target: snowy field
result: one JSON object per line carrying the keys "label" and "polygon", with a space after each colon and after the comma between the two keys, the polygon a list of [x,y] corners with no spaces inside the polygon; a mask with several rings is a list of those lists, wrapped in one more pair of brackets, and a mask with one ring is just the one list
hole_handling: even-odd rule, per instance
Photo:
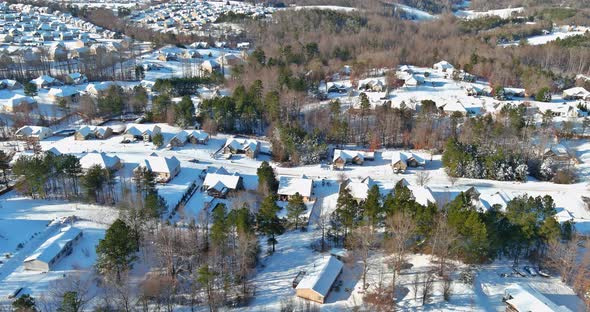
{"label": "snowy field", "polygon": [[508,18],[516,14],[522,13],[525,10],[522,6],[517,8],[512,8],[483,11],[479,12],[471,10],[461,10],[454,13],[458,17],[468,19],[473,19],[485,17],[495,16],[503,18]]}
{"label": "snowy field", "polygon": [[357,10],[357,8],[341,6],[327,5],[309,5],[305,6],[295,6],[291,9],[298,10],[314,9],[321,10],[330,10],[335,11],[352,12]]}

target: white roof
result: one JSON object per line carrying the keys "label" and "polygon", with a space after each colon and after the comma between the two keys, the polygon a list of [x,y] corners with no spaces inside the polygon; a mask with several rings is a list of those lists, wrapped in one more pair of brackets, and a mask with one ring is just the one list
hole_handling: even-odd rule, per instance
{"label": "white roof", "polygon": [[81,167],[84,169],[89,169],[94,166],[97,165],[104,169],[111,169],[121,161],[117,156],[109,156],[104,153],[91,152],[83,156],[80,160]]}
{"label": "white roof", "polygon": [[296,289],[310,289],[319,294],[325,297],[340,273],[343,267],[343,263],[333,256],[322,257],[319,263],[314,264],[314,267],[306,273],[304,277],[297,286]]}
{"label": "white roof", "polygon": [[369,177],[367,177],[361,180],[355,180],[349,179],[346,183],[346,189],[349,191],[353,198],[365,200],[367,198],[369,190],[375,182]]}
{"label": "white roof", "polygon": [[180,167],[180,162],[175,156],[169,157],[152,156],[148,156],[140,162],[139,167],[144,167],[153,172],[162,173],[172,173],[176,168]]}
{"label": "white roof", "polygon": [[64,86],[56,88],[51,88],[47,94],[52,95],[58,97],[65,97],[74,95],[78,93],[78,91],[76,88],[69,86]]}
{"label": "white roof", "polygon": [[52,133],[52,131],[50,128],[37,126],[24,126],[19,129],[14,133],[17,135],[33,136],[38,136],[44,133],[47,134]]}
{"label": "white roof", "polygon": [[417,186],[407,185],[408,188],[412,193],[416,202],[421,205],[426,206],[430,203],[432,203],[436,204],[436,200],[434,197],[430,188],[422,186]]}
{"label": "white roof", "polygon": [[567,97],[568,96],[578,96],[585,97],[589,95],[590,95],[590,91],[589,93],[585,88],[581,87],[575,87],[563,91],[563,95]]}
{"label": "white roof", "polygon": [[145,133],[152,135],[155,131],[156,127],[160,127],[154,124],[135,124],[135,125],[128,127],[125,133],[127,134],[131,134],[135,136],[140,136],[144,134]]}
{"label": "white roof", "polygon": [[341,158],[347,162],[349,162],[354,158],[358,156],[362,160],[364,160],[365,153],[362,151],[349,150],[345,150],[335,149],[334,152],[333,161],[338,160],[336,159]]}
{"label": "white roof", "polygon": [[313,180],[305,177],[300,178],[296,178],[281,176],[279,179],[279,186],[277,194],[282,195],[286,195],[291,196],[297,193],[304,197],[310,197],[312,192],[313,184]]}
{"label": "white roof", "polygon": [[217,170],[213,172],[208,173],[205,178],[203,185],[212,188],[219,190],[224,187],[228,189],[233,190],[237,188],[240,178],[240,176],[236,174],[231,175],[222,167]]}
{"label": "white roof", "polygon": [[511,200],[507,194],[502,191],[497,191],[497,192],[489,194],[490,193],[481,193],[479,197],[479,201],[482,207],[486,210],[490,210],[494,205],[499,205],[504,210],[510,200]]}
{"label": "white roof", "polygon": [[228,138],[226,142],[225,147],[230,146],[232,149],[237,150],[255,150],[259,144],[257,140],[250,139]]}
{"label": "white roof", "polygon": [[47,263],[57,256],[67,243],[75,239],[82,231],[76,227],[69,227],[64,228],[57,234],[46,241],[30,256],[23,261],[26,262],[37,260],[42,261]]}
{"label": "white roof", "polygon": [[528,284],[519,285],[519,284],[514,283],[509,285],[506,290],[506,294],[513,298],[506,301],[506,302],[520,311],[549,312],[565,312],[572,311],[563,306],[559,306],[550,300]]}
{"label": "white roof", "polygon": [[22,103],[25,103],[32,104],[36,102],[33,98],[19,94],[6,90],[0,90],[0,103],[2,106],[6,106],[13,107]]}
{"label": "white roof", "polygon": [[42,75],[37,78],[30,81],[33,83],[39,85],[43,84],[44,83],[54,83],[57,79],[47,75]]}
{"label": "white roof", "polygon": [[454,67],[453,65],[448,62],[444,60],[443,60],[439,62],[435,64],[434,63],[434,67],[437,67],[443,69],[443,70],[448,69],[453,69]]}
{"label": "white roof", "polygon": [[193,137],[199,140],[205,140],[209,138],[209,134],[207,132],[200,130],[193,130],[188,132],[187,131],[188,137]]}

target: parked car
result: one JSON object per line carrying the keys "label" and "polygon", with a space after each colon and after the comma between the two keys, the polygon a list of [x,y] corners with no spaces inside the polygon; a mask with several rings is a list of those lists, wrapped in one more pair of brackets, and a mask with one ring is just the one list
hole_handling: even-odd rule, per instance
{"label": "parked car", "polygon": [[538,273],[541,276],[546,278],[550,278],[552,276],[549,273],[543,270],[539,270]]}
{"label": "parked car", "polygon": [[537,276],[537,272],[538,273],[536,269],[532,267],[526,266],[524,266],[524,270],[530,274],[532,276]]}

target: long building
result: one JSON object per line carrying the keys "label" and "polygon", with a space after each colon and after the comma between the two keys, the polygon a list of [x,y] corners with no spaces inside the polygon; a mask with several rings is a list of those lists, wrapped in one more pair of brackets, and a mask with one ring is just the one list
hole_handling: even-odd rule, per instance
{"label": "long building", "polygon": [[50,271],[59,261],[70,254],[73,250],[73,246],[83,235],[80,229],[73,227],[67,227],[62,229],[59,233],[45,241],[33,254],[24,260],[24,267],[26,270],[30,270],[46,272]]}

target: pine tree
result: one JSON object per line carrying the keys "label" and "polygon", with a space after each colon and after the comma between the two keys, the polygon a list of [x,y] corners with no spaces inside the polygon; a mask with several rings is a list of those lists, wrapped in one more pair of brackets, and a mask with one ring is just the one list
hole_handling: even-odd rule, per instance
{"label": "pine tree", "polygon": [[298,227],[301,216],[307,209],[302,197],[298,192],[289,199],[286,209],[288,213],[287,215],[288,219],[294,223],[296,230]]}
{"label": "pine tree", "polygon": [[344,232],[344,239],[346,239],[348,234],[357,226],[361,219],[363,214],[358,204],[355,199],[351,195],[349,190],[345,188],[341,188],[337,202],[337,207],[334,213],[337,221],[342,224]]}
{"label": "pine tree", "polygon": [[278,211],[279,213],[280,207],[276,203],[276,197],[273,195],[268,195],[263,201],[260,207],[257,217],[258,229],[263,233],[268,236],[267,242],[272,246],[272,252],[274,252],[276,243],[277,243],[276,236],[284,233],[284,227],[281,221],[277,216]]}
{"label": "pine tree", "polygon": [[97,258],[97,269],[104,274],[115,273],[116,281],[120,282],[122,273],[132,268],[132,264],[138,257],[134,254],[138,249],[136,242],[132,236],[132,231],[124,221],[118,219],[106,230],[105,238],[100,240],[96,248]]}
{"label": "pine tree", "polygon": [[14,310],[14,312],[33,312],[37,311],[35,299],[28,294],[24,294],[17,299],[12,303],[12,306]]}
{"label": "pine tree", "polygon": [[82,304],[81,300],[77,297],[77,292],[73,291],[66,291],[62,297],[62,301],[59,308],[56,310],[59,312],[78,312],[82,310]]}
{"label": "pine tree", "polygon": [[267,191],[269,195],[270,194],[276,194],[278,187],[278,182],[276,178],[275,173],[273,169],[267,161],[263,161],[258,169],[257,168],[258,186],[259,192],[266,194]]}
{"label": "pine tree", "polygon": [[194,126],[195,116],[195,108],[190,96],[184,96],[180,102],[176,104],[175,109],[176,115],[175,113],[176,120],[175,122],[178,127],[183,128],[188,128]]}
{"label": "pine tree", "polygon": [[152,142],[154,145],[155,146],[159,148],[163,146],[164,142],[164,138],[162,134],[160,133],[156,133],[152,138]]}
{"label": "pine tree", "polygon": [[365,216],[365,219],[370,226],[372,227],[376,226],[379,222],[381,217],[382,207],[380,202],[381,196],[378,185],[372,185],[368,192],[367,198],[363,204],[363,208]]}
{"label": "pine tree", "polygon": [[229,230],[229,226],[226,217],[225,205],[219,205],[212,211],[212,223],[210,232],[210,236],[211,242],[215,245],[219,246],[223,251],[223,247],[227,242]]}
{"label": "pine tree", "polygon": [[37,95],[38,93],[37,85],[33,83],[29,82],[25,82],[23,88],[24,86],[24,92],[26,96],[30,96],[32,97]]}

